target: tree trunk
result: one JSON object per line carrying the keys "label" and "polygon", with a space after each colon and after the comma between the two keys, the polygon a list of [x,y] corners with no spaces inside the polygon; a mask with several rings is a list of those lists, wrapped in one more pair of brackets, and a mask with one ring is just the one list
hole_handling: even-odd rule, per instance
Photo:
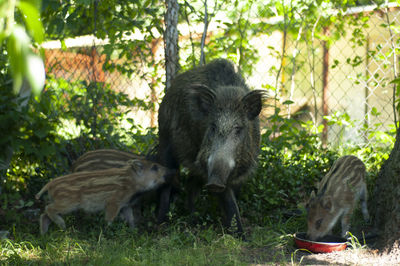
{"label": "tree trunk", "polygon": [[[330,54],[328,41],[324,41],[322,42],[323,50],[323,62],[322,81],[323,85],[322,92],[322,113],[323,117],[328,116],[328,101],[329,79],[329,68],[330,70],[329,61],[329,52]],[[324,125],[322,133],[322,142],[325,146],[326,145],[328,140],[328,121],[324,118],[322,124]],[[330,32],[328,27],[324,27],[323,31],[325,36],[329,36]]]}
{"label": "tree trunk", "polygon": [[166,26],[164,34],[165,56],[166,78],[166,86],[165,90],[168,90],[171,84],[171,81],[175,76],[179,69],[178,43],[178,31],[177,27],[178,23],[179,7],[177,0],[166,0],[166,9],[165,22]]}
{"label": "tree trunk", "polygon": [[396,135],[396,141],[393,149],[390,154],[388,160],[384,162],[377,178],[374,193],[372,200],[371,209],[374,214],[374,221],[375,227],[379,230],[380,238],[380,244],[385,247],[391,248],[395,242],[400,240],[400,131],[398,128]]}

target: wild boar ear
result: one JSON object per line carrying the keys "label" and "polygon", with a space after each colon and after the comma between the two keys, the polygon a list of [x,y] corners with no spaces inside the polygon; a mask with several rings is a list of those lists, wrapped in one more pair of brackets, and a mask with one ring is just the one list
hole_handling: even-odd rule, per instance
{"label": "wild boar ear", "polygon": [[129,160],[128,163],[131,167],[133,171],[139,174],[142,173],[143,169],[143,164],[140,160],[136,159],[132,159],[134,160]]}
{"label": "wild boar ear", "polygon": [[250,121],[254,119],[260,114],[262,107],[263,103],[263,99],[267,97],[267,95],[266,91],[260,90],[253,90],[245,95],[242,99],[242,103],[244,104],[245,111],[247,111],[247,115]]}
{"label": "wild boar ear", "polygon": [[324,197],[322,204],[323,204],[323,208],[330,212],[331,211],[333,206],[332,202],[332,198],[330,197],[326,197],[325,199]]}
{"label": "wild boar ear", "polygon": [[205,84],[195,83],[190,86],[189,91],[188,91],[190,96],[189,100],[191,105],[195,107],[203,113],[206,114],[209,112],[210,108],[214,102],[215,98],[215,93],[207,86]]}
{"label": "wild boar ear", "polygon": [[316,196],[315,195],[315,191],[313,190],[310,195],[309,200],[306,202],[305,207],[306,211],[308,212],[312,201],[314,200]]}

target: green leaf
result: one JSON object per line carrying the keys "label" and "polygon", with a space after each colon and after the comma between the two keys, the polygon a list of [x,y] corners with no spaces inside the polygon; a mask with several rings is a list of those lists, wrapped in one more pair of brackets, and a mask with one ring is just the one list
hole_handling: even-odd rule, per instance
{"label": "green leaf", "polygon": [[15,25],[13,31],[8,39],[7,48],[7,52],[9,56],[9,60],[11,68],[13,79],[13,88],[15,93],[18,93],[22,85],[24,73],[24,59],[26,55],[29,48],[29,42],[30,44],[29,38],[24,29],[24,28],[18,25]]}
{"label": "green leaf", "polygon": [[67,47],[64,39],[63,39],[59,42],[61,42],[61,49],[64,51],[68,50],[67,49]]}
{"label": "green leaf", "polygon": [[373,107],[371,110],[371,114],[374,116],[379,116],[380,115],[380,111],[379,113],[376,107]]}
{"label": "green leaf", "polygon": [[29,201],[25,203],[25,207],[29,207],[33,206],[33,202],[34,201],[30,200]]}
{"label": "green leaf", "polygon": [[29,53],[26,57],[25,71],[27,79],[28,80],[33,92],[35,95],[39,95],[45,83],[45,69],[43,61],[39,56],[32,53]]}
{"label": "green leaf", "polygon": [[23,14],[23,18],[24,18],[28,29],[34,40],[38,43],[42,43],[44,39],[44,32],[42,23],[40,19],[40,17],[39,10],[31,3],[27,1],[20,1],[17,5]]}
{"label": "green leaf", "polygon": [[289,105],[294,103],[295,102],[291,100],[287,100],[282,103],[285,105]]}

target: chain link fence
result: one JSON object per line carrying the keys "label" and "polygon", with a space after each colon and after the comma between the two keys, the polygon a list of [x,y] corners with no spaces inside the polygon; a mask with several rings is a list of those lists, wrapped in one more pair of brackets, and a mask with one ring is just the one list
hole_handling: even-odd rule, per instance
{"label": "chain link fence", "polygon": [[[395,86],[390,83],[397,75],[398,63],[397,52],[399,43],[400,9],[395,5],[383,8],[369,7],[349,8],[341,19],[352,18],[340,31],[334,28],[335,23],[324,28],[322,34],[314,31],[318,18],[314,24],[301,23],[301,12],[294,14],[298,24],[297,30],[289,32],[289,27],[284,27],[294,22],[284,18],[275,18],[263,23],[274,25],[278,24],[283,25],[280,29],[272,28],[263,34],[257,32],[249,41],[259,57],[253,65],[253,71],[247,77],[249,85],[254,88],[267,88],[274,99],[274,106],[280,108],[282,116],[291,117],[305,121],[311,121],[316,128],[320,125],[324,125],[324,129],[320,132],[324,143],[338,145],[349,143],[365,146],[378,141],[378,135],[372,136],[372,132],[386,132],[392,129],[396,120],[394,109]],[[87,36],[67,45],[67,49],[62,49],[57,42],[50,42],[44,45],[46,58],[46,69],[49,76],[69,82],[83,81],[107,83],[112,90],[128,94],[131,99],[140,99],[156,105],[148,110],[133,108],[129,115],[135,122],[144,128],[157,126],[157,106],[163,95],[163,84],[154,80],[162,80],[165,74],[162,66],[156,71],[142,64],[142,69],[129,77],[117,71],[105,70],[104,65],[106,58],[103,54],[103,41]],[[152,48],[156,58],[155,63],[163,66],[163,43],[159,36]],[[181,30],[181,42],[194,39],[194,33]],[[214,26],[211,20],[209,30],[209,36],[213,36],[222,27]],[[248,20],[250,29],[260,13],[255,12]],[[267,108],[263,116],[267,117],[273,113],[273,108]]]}
{"label": "chain link fence", "polygon": [[[278,107],[283,109],[283,114],[289,117],[294,115],[300,119],[313,121],[314,125],[325,125],[320,135],[325,143],[337,146],[346,143],[350,143],[362,146],[366,146],[373,142],[384,141],[385,132],[392,130],[396,120],[394,107],[395,87],[391,82],[397,75],[398,62],[396,52],[398,48],[400,8],[393,6],[382,8],[373,6],[349,8],[341,18],[345,20],[344,28],[337,29],[334,23],[324,27],[321,32],[316,32],[315,27],[318,22],[318,17],[314,25],[301,23],[301,14],[297,14],[299,19],[297,29],[294,33],[279,31],[272,32],[265,41],[255,42],[259,51],[266,60],[260,60],[255,68],[256,72],[252,80],[254,85],[261,80],[266,84],[272,84],[276,96],[279,100]],[[280,22],[284,25],[292,23],[281,18]],[[268,68],[275,68],[277,71],[267,72]],[[288,106],[283,105],[288,100],[293,103]],[[296,116],[297,111],[301,111],[301,116]],[[333,36],[339,32],[341,36]],[[390,145],[390,141],[384,145]]]}
{"label": "chain link fence", "polygon": [[[141,78],[140,74],[144,72],[149,68],[142,69],[134,75],[128,76],[116,68],[106,71],[107,57],[103,54],[104,48],[102,41],[95,39],[90,35],[73,40],[71,44],[67,42],[68,49],[62,49],[58,41],[45,43],[45,63],[48,80],[47,87],[59,91],[58,95],[64,98],[68,105],[61,108],[67,112],[73,113],[74,119],[65,122],[64,127],[58,131],[67,139],[70,139],[63,154],[70,165],[81,155],[88,150],[107,148],[114,148],[149,155],[154,153],[154,145],[151,133],[147,136],[146,128],[155,128],[157,121],[157,114],[152,105],[157,102],[157,96],[153,87],[154,80],[146,78]],[[109,60],[110,62],[119,64],[118,60]],[[141,143],[131,143],[136,140]],[[94,45],[95,41],[101,44]],[[133,137],[138,132],[138,137]],[[138,140],[139,135],[142,139]]]}

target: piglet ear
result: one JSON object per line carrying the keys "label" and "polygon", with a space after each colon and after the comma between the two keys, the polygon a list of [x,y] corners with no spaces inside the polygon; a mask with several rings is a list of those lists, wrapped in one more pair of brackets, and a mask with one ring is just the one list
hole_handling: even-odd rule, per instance
{"label": "piglet ear", "polygon": [[209,87],[204,84],[197,83],[193,83],[190,87],[188,91],[189,95],[189,103],[192,108],[195,108],[204,114],[208,114],[209,111],[214,102],[215,98],[215,94]]}
{"label": "piglet ear", "polygon": [[323,200],[322,204],[323,208],[330,212],[332,211],[333,204],[332,199],[331,197],[325,197]]}
{"label": "piglet ear", "polygon": [[305,206],[305,209],[308,211],[310,207],[312,200],[313,202],[316,196],[315,191],[313,190],[310,195],[309,199]]}
{"label": "piglet ear", "polygon": [[128,161],[128,165],[130,165],[133,171],[137,173],[137,174],[141,174],[143,171],[143,166],[144,168],[142,161],[137,159],[133,159]]}
{"label": "piglet ear", "polygon": [[254,119],[260,114],[262,107],[263,103],[263,99],[267,97],[267,95],[266,91],[262,90],[253,90],[245,95],[242,99],[242,102],[247,113],[249,120],[253,120]]}

